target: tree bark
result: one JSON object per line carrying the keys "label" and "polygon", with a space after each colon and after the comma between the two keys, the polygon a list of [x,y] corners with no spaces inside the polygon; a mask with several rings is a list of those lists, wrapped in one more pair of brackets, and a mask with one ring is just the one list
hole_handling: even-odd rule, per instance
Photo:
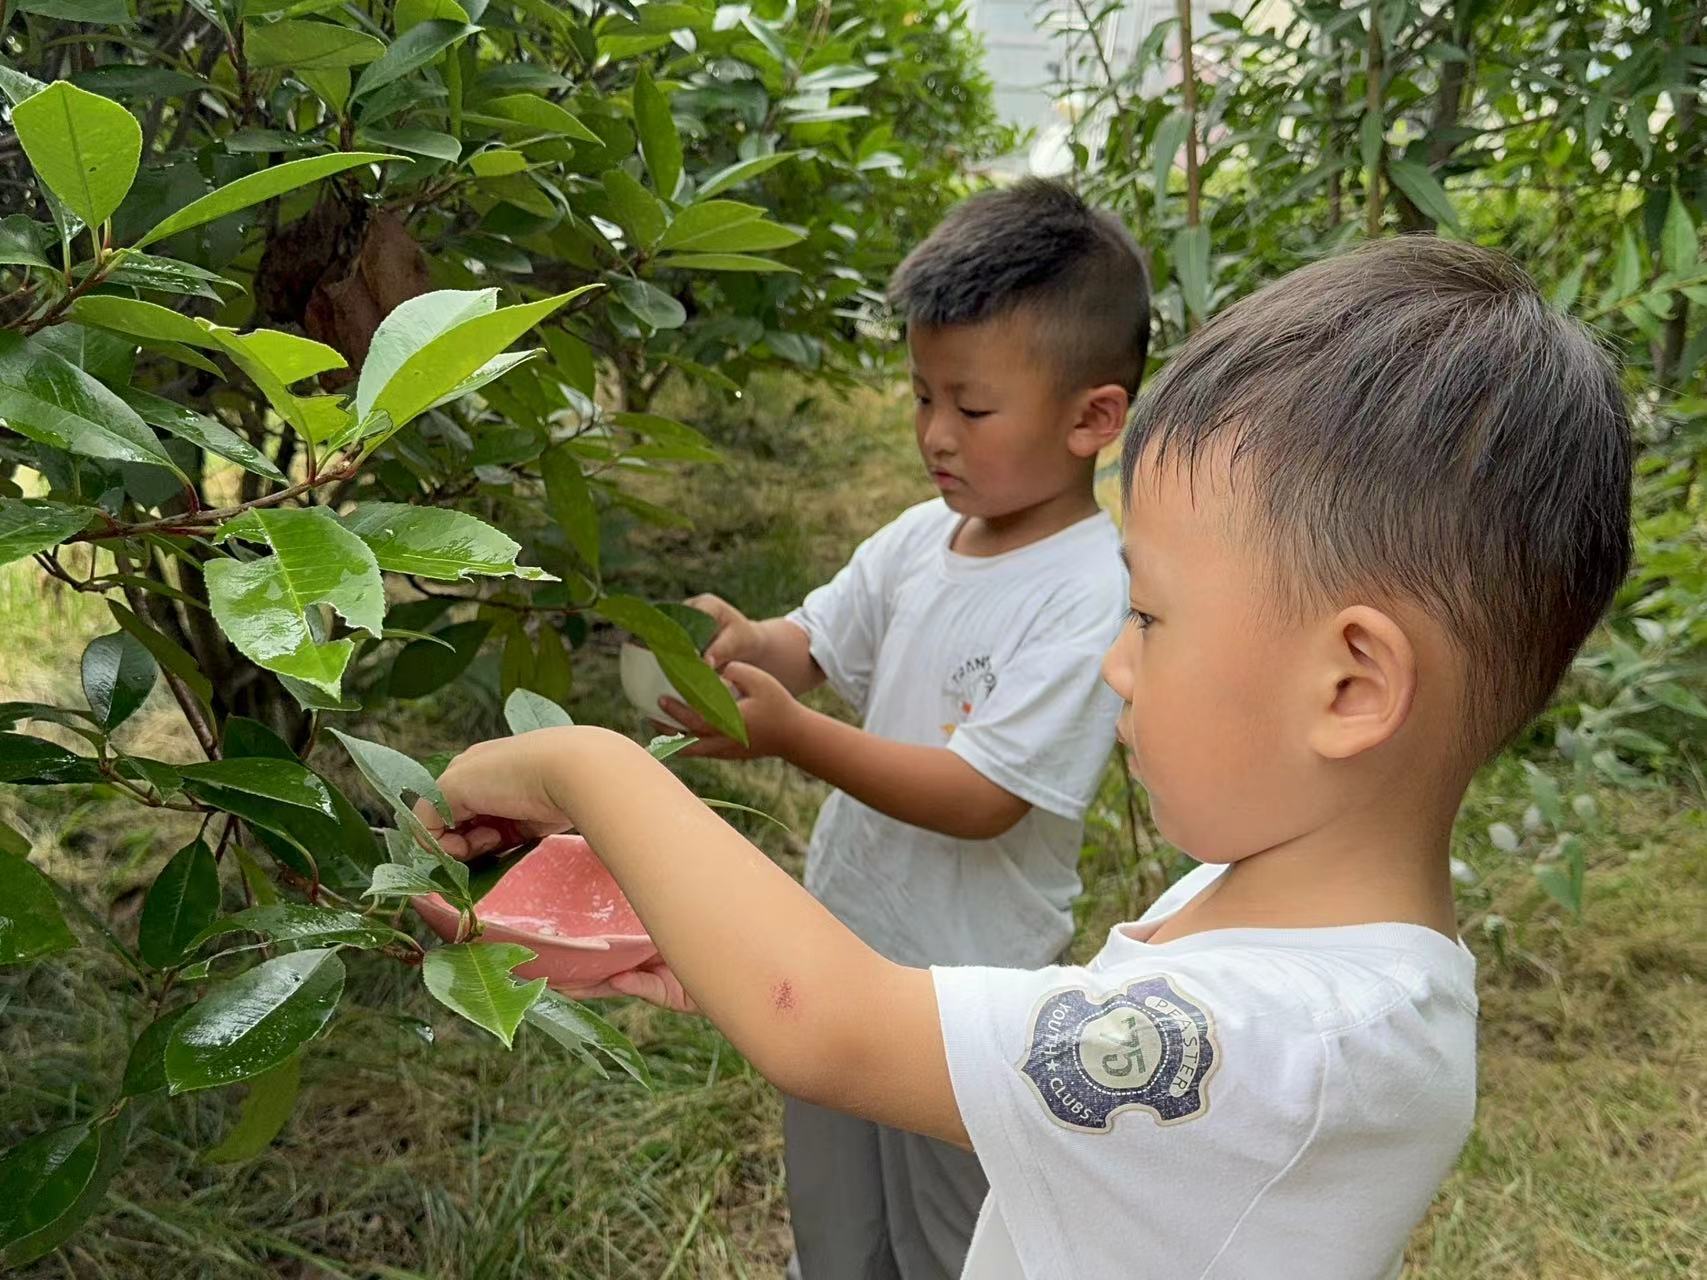
{"label": "tree bark", "polygon": [[[1383,114],[1382,76],[1383,72],[1382,44],[1377,11],[1372,2],[1369,12],[1366,51],[1366,113],[1380,120]],[[1381,173],[1381,156],[1377,155],[1376,162],[1366,174],[1366,234],[1372,238],[1380,233],[1383,211]]]}

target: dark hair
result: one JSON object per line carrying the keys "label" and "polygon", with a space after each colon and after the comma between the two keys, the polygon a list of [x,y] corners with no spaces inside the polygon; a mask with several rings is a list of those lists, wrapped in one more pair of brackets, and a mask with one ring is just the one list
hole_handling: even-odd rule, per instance
{"label": "dark hair", "polygon": [[1028,313],[1063,384],[1075,388],[1117,384],[1136,395],[1146,359],[1150,321],[1146,272],[1136,241],[1113,214],[1093,209],[1064,185],[1028,178],[1012,186],[976,195],[956,206],[898,268],[889,288],[889,299],[908,324],[927,327],[976,324],[1020,313]]}
{"label": "dark hair", "polygon": [[1123,450],[1122,487],[1128,498],[1140,458],[1194,465],[1203,451],[1225,442],[1256,536],[1272,558],[1288,605],[1300,610],[1366,589],[1415,603],[1442,623],[1464,656],[1472,744],[1491,752],[1543,708],[1627,573],[1630,556],[1631,447],[1628,415],[1615,363],[1587,328],[1547,305],[1526,273],[1504,255],[1425,234],[1391,239],[1300,269],[1219,314],[1187,342],[1136,408]]}

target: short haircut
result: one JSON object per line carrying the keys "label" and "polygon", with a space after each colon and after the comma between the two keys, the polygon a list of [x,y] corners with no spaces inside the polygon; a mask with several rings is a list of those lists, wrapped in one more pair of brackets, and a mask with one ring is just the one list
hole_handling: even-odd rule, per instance
{"label": "short haircut", "polygon": [[1147,356],[1150,321],[1147,279],[1142,257],[1133,237],[1112,213],[1093,209],[1064,185],[1028,178],[1012,186],[975,195],[954,208],[898,268],[889,287],[890,302],[909,326],[933,327],[977,324],[1021,314],[1030,319],[1061,384],[1074,390],[1117,383],[1135,396]]}
{"label": "short haircut", "polygon": [[1344,601],[1357,591],[1415,604],[1442,624],[1465,660],[1467,746],[1483,754],[1498,748],[1543,709],[1627,574],[1630,558],[1631,427],[1616,364],[1589,329],[1548,306],[1524,271],[1502,254],[1426,234],[1389,239],[1300,269],[1225,310],[1189,339],[1137,407],[1123,448],[1122,485],[1128,499],[1141,457],[1193,466],[1207,449],[1228,446],[1242,531],[1257,538],[1273,562],[1282,597],[1294,612]]}

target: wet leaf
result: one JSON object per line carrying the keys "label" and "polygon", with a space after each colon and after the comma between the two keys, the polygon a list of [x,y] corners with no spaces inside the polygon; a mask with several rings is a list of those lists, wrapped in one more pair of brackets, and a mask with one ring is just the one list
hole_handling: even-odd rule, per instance
{"label": "wet leaf", "polygon": [[142,706],[154,686],[159,671],[152,654],[134,637],[122,629],[96,638],[85,648],[81,663],[81,679],[86,698],[98,722],[109,731],[120,725]]}
{"label": "wet leaf", "polygon": [[193,942],[218,914],[220,891],[217,866],[209,848],[199,839],[177,852],[157,876],[144,901],[139,930],[139,951],[146,962],[157,969],[171,968],[182,961]]}
{"label": "wet leaf", "polygon": [[85,527],[96,514],[92,509],[53,502],[0,498],[0,565],[54,547]]}
{"label": "wet leaf", "polygon": [[11,121],[24,151],[40,180],[87,225],[98,228],[117,209],[135,181],[141,153],[142,137],[140,125],[130,111],[115,102],[61,80],[14,107]]}
{"label": "wet leaf", "polygon": [[165,1054],[166,1073],[172,1094],[217,1087],[253,1078],[277,1066],[324,1030],[343,992],[345,969],[335,950],[306,950],[276,957],[217,986],[187,1012],[172,1031]]}
{"label": "wet leaf", "polygon": [[365,541],[383,570],[450,582],[476,576],[513,576],[532,581],[551,579],[543,570],[515,564],[521,546],[505,534],[468,513],[442,508],[391,503],[363,503],[343,518],[345,526]]}
{"label": "wet leaf", "polygon": [[51,881],[25,858],[0,853],[0,966],[26,963],[77,947],[77,940],[66,925]]}
{"label": "wet leaf", "polygon": [[521,945],[505,943],[465,943],[436,948],[428,953],[422,967],[423,981],[432,995],[453,1011],[496,1035],[508,1049],[512,1047],[514,1034],[529,1008],[540,998],[547,984],[543,978],[521,983],[509,972],[519,965],[535,958],[536,953]]}

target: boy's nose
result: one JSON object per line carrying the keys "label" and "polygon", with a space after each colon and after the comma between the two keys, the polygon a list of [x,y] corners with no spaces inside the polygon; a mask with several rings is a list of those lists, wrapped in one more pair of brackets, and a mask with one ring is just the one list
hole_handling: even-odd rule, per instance
{"label": "boy's nose", "polygon": [[1121,658],[1122,642],[1124,635],[1124,628],[1122,636],[1114,642],[1106,652],[1101,665],[1101,676],[1106,685],[1120,697],[1123,702],[1130,702],[1130,686],[1125,665]]}

